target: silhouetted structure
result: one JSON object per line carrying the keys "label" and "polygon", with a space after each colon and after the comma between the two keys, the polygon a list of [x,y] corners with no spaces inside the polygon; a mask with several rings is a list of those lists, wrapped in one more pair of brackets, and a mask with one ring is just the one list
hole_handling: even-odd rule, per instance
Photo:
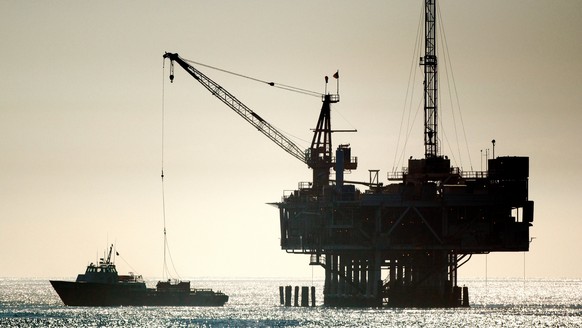
{"label": "silhouetted structure", "polygon": [[[329,104],[333,102],[329,96],[325,96],[320,117],[308,157],[308,164],[313,170],[313,184],[301,183],[298,189],[284,196],[278,206],[280,211],[281,247],[290,253],[311,254],[311,265],[321,265],[325,270],[324,304],[335,306],[452,307],[469,305],[468,288],[457,287],[457,271],[472,255],[493,252],[527,251],[529,247],[529,228],[533,219],[533,201],[528,200],[529,161],[527,157],[499,157],[488,160],[488,169],[483,172],[465,172],[451,166],[448,157],[440,155],[438,144],[436,26],[435,0],[425,0],[425,55],[421,59],[425,74],[424,136],[425,158],[409,160],[407,169],[402,172],[390,174],[388,179],[396,182],[385,186],[378,182],[378,170],[371,170],[367,190],[357,190],[354,185],[344,182],[343,171],[356,169],[357,163],[348,146],[339,145],[334,159],[331,155],[331,130],[329,120]],[[329,173],[332,166],[335,170],[335,183],[329,183]]]}
{"label": "silhouetted structure", "polygon": [[70,306],[222,306],[228,301],[229,296],[219,291],[214,291],[210,289],[191,289],[189,281],[158,281],[156,288],[147,288],[142,276],[131,273],[127,275],[118,275],[116,267],[111,258],[113,245],[110,246],[108,257],[100,259],[98,265],[90,264],[86,269],[85,273],[78,275],[76,281],[68,281],[50,280],[51,284],[65,305]]}
{"label": "silhouetted structure", "polygon": [[[529,247],[529,228],[533,220],[533,201],[528,200],[529,157],[499,157],[488,160],[488,170],[480,172],[466,172],[451,166],[449,159],[440,154],[438,132],[438,85],[436,41],[436,0],[425,0],[425,53],[420,63],[424,68],[424,136],[425,156],[421,159],[409,159],[407,169],[388,175],[391,184],[385,185],[379,182],[378,170],[370,170],[370,181],[361,184],[368,187],[362,191],[355,188],[356,182],[344,181],[344,172],[357,169],[357,158],[352,156],[350,145],[339,145],[333,155],[330,105],[339,102],[339,94],[326,94],[322,96],[323,103],[310,148],[304,152],[267,122],[220,86],[175,54],[167,52],[164,57],[176,62],[214,95],[286,151],[307,164],[313,171],[312,181],[299,183],[298,189],[284,195],[282,201],[275,204],[279,209],[280,220],[281,248],[290,253],[311,255],[310,264],[322,266],[325,270],[324,304],[334,306],[451,307],[469,306],[468,288],[457,286],[457,269],[469,260],[472,254],[485,254],[491,252],[527,251]],[[290,305],[290,290],[285,292],[285,304]],[[335,169],[335,180],[330,180],[331,169]]]}

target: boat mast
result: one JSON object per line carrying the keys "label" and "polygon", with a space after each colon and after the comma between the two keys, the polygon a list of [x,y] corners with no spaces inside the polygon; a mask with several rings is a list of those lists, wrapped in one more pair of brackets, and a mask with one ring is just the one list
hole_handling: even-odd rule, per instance
{"label": "boat mast", "polygon": [[420,65],[424,65],[424,116],[425,120],[424,127],[424,136],[425,158],[432,158],[440,156],[438,145],[438,112],[437,107],[438,103],[437,98],[438,94],[436,42],[436,0],[425,0],[425,56],[420,58]]}

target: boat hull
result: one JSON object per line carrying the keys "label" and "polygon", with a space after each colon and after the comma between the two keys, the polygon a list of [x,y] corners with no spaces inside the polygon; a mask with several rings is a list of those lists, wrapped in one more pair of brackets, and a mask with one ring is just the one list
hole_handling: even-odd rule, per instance
{"label": "boat hull", "polygon": [[222,293],[209,290],[165,291],[159,291],[155,289],[148,288],[142,283],[118,283],[112,284],[84,282],[56,281],[50,280],[51,284],[65,305],[70,306],[223,306],[228,300],[228,296]]}

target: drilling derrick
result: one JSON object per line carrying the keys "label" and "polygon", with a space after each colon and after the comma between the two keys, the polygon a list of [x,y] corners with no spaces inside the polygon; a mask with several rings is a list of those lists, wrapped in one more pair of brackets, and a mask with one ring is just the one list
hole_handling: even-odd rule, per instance
{"label": "drilling derrick", "polygon": [[[458,270],[474,254],[486,254],[492,252],[520,252],[529,250],[529,229],[533,220],[533,201],[528,199],[529,157],[508,156],[489,159],[486,172],[466,172],[451,166],[449,159],[441,155],[438,143],[438,95],[435,0],[425,0],[425,53],[420,63],[424,68],[424,138],[425,154],[423,159],[409,159],[407,169],[389,175],[390,184],[382,185],[371,170],[366,190],[360,191],[343,179],[343,171],[356,169],[356,161],[351,158],[349,147],[337,147],[335,162],[331,156],[331,127],[329,123],[329,103],[324,103],[307,160],[308,164],[314,171],[312,184],[300,184],[298,189],[285,195],[278,204],[280,216],[281,247],[289,253],[310,254],[310,265],[320,265],[325,271],[324,305],[335,306],[448,307],[469,306],[468,288],[457,286]],[[329,179],[330,167],[335,169],[335,182]]]}
{"label": "drilling derrick", "polygon": [[439,156],[438,139],[438,125],[437,116],[438,112],[437,108],[438,104],[437,62],[436,47],[436,13],[435,0],[425,2],[425,56],[421,58],[421,63],[424,67],[424,119],[425,117],[424,131],[425,158],[431,158]]}

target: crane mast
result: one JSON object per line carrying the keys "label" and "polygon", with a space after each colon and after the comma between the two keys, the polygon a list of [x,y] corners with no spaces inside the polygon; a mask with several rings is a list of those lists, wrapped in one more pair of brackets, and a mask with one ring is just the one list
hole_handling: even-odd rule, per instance
{"label": "crane mast", "polygon": [[300,148],[288,138],[230,93],[217,83],[185,61],[175,53],[165,53],[163,57],[171,60],[171,73],[170,78],[173,82],[173,62],[177,63],[210,92],[238,114],[249,123],[287,152],[304,163],[307,163],[306,156],[306,152]]}

